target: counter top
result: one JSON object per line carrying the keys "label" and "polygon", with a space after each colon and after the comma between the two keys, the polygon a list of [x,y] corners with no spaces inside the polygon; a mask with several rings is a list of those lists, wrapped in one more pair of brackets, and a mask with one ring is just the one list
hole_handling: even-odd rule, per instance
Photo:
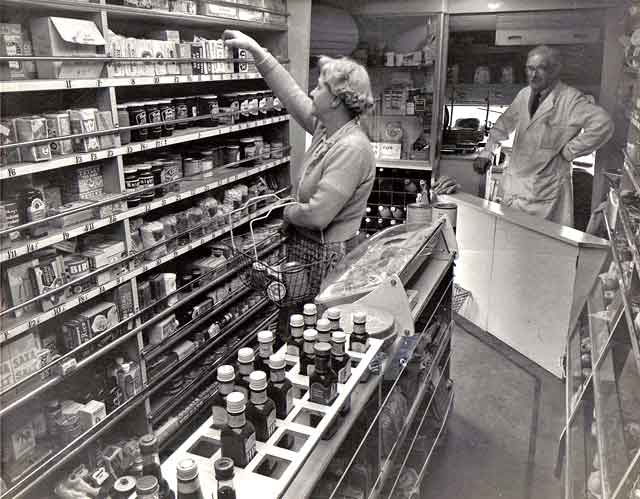
{"label": "counter top", "polygon": [[438,198],[443,201],[449,201],[489,213],[497,217],[522,227],[545,235],[573,246],[582,247],[596,247],[600,248],[609,246],[609,241],[585,233],[569,227],[554,223],[544,219],[526,214],[518,210],[465,193],[459,193],[451,195],[443,195]]}

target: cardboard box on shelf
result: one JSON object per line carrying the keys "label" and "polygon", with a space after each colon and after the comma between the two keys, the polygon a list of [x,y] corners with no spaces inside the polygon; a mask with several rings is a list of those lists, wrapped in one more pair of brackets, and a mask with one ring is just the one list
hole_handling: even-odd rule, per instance
{"label": "cardboard box on shelf", "polygon": [[[24,43],[20,24],[0,23],[0,56],[24,56]],[[17,60],[5,62],[0,64],[0,78],[4,80],[21,79],[25,79],[25,69],[22,61]]]}
{"label": "cardboard box on shelf", "polygon": [[118,323],[118,312],[115,303],[109,302],[101,302],[83,311],[78,314],[78,319],[87,323],[92,337],[114,326]]}
{"label": "cardboard box on shelf", "polygon": [[174,42],[179,43],[180,41],[180,32],[176,30],[162,30],[160,31],[154,31],[149,35],[151,39]]}
{"label": "cardboard box on shelf", "polygon": [[82,200],[71,202],[56,208],[52,208],[48,210],[48,216],[52,216],[67,213],[79,208],[88,208],[81,211],[62,216],[49,222],[51,226],[57,228],[63,228],[72,225],[84,222],[93,218],[93,212],[90,208],[93,203],[94,202]]}
{"label": "cardboard box on shelf", "polygon": [[[97,48],[106,44],[105,40],[93,21],[60,17],[43,17],[32,19],[30,24],[34,51],[37,56],[72,56],[92,58],[98,57]],[[36,65],[39,78],[60,78],[64,79],[81,78],[99,78],[104,67],[104,61],[89,61],[37,61]]]}
{"label": "cardboard box on shelf", "polygon": [[[38,259],[30,259],[24,262],[16,263],[12,262],[6,263],[6,283],[3,287],[3,290],[8,291],[10,302],[12,306],[16,306],[30,300],[37,295],[36,291],[29,276],[29,270],[38,264]],[[13,312],[13,316],[19,318],[26,314],[34,312],[37,304],[33,303],[25,307],[18,309]]]}
{"label": "cardboard box on shelf", "polygon": [[[63,257],[57,254],[54,256],[49,256],[44,258],[40,258],[38,264],[31,268],[29,272],[31,278],[32,286],[37,296],[55,290],[65,284],[66,278]],[[65,302],[69,292],[69,288],[65,288],[39,300],[41,309],[46,312]]]}
{"label": "cardboard box on shelf", "polygon": [[[177,55],[178,58],[187,58],[187,59],[192,57],[191,48],[191,43],[176,43]],[[180,70],[180,74],[185,75],[192,75],[193,73],[192,64],[189,62],[180,62],[179,65]]]}
{"label": "cardboard box on shelf", "polygon": [[[96,112],[97,108],[86,108],[82,109],[73,109],[69,111],[71,130],[73,134],[81,134],[95,132],[97,131]],[[74,150],[78,152],[85,153],[100,150],[100,145],[99,138],[96,136],[73,138]]]}
{"label": "cardboard box on shelf", "polygon": [[2,458],[3,462],[14,462],[31,455],[36,448],[36,438],[32,420],[26,422],[23,418],[10,423],[6,429],[8,438],[2,438]]}
{"label": "cardboard box on shelf", "polygon": [[124,241],[105,241],[104,242],[93,245],[91,249],[82,252],[82,255],[88,258],[92,270],[114,263],[120,260],[125,249]]}
{"label": "cardboard box on shelf", "polygon": [[104,403],[96,400],[91,400],[82,407],[78,412],[80,423],[84,431],[88,430],[99,423],[106,418],[106,408]]}
{"label": "cardboard box on shelf", "polygon": [[[171,41],[163,41],[164,51],[164,57],[169,59],[177,57],[177,42]],[[180,68],[179,64],[175,61],[166,61],[166,68],[167,74],[172,75],[176,75],[180,74]]]}
{"label": "cardboard box on shelf", "polygon": [[0,365],[1,377],[0,381],[2,389],[8,388],[28,377],[40,368],[40,362],[39,353],[42,349],[40,339],[37,333],[28,333],[1,345],[0,346]]}

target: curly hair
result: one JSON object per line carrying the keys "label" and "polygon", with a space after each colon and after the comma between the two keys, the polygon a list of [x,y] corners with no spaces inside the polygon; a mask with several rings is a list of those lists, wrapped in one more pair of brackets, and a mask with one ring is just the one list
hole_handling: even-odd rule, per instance
{"label": "curly hair", "polygon": [[320,76],[327,85],[332,93],[340,98],[347,108],[356,116],[363,114],[369,111],[373,108],[374,103],[369,76],[365,68],[361,65],[351,59],[344,57],[337,59],[325,56],[321,56],[318,61],[318,65],[320,69]]}

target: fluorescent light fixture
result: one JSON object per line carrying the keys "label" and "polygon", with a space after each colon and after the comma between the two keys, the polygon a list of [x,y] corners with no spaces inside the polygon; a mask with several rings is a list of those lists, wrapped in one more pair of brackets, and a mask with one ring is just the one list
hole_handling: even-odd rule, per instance
{"label": "fluorescent light fixture", "polygon": [[503,4],[503,2],[497,1],[490,1],[487,6],[489,10],[496,10],[500,8]]}

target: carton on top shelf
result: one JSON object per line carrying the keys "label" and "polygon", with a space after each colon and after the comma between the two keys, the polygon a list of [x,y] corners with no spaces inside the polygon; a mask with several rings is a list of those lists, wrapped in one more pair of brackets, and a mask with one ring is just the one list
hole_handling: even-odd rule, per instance
{"label": "carton on top shelf", "polygon": [[[32,19],[30,23],[34,53],[38,56],[57,56],[98,57],[97,47],[102,47],[107,43],[93,21],[59,17],[44,17]],[[82,78],[100,78],[104,65],[104,61],[37,61],[37,71],[40,78],[59,78],[63,79]]]}

